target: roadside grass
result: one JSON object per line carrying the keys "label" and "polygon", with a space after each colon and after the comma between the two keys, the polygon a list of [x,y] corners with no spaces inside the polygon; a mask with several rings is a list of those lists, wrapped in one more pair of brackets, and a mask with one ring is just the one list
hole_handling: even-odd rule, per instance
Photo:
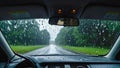
{"label": "roadside grass", "polygon": [[26,46],[20,45],[12,45],[10,46],[14,52],[22,54],[35,50],[41,48],[45,46],[42,45],[33,45],[35,46],[31,45]]}
{"label": "roadside grass", "polygon": [[72,51],[76,53],[79,53],[91,55],[104,55],[108,53],[109,51],[109,49],[102,48],[90,47],[82,47],[68,46],[61,46],[64,48],[68,50]]}

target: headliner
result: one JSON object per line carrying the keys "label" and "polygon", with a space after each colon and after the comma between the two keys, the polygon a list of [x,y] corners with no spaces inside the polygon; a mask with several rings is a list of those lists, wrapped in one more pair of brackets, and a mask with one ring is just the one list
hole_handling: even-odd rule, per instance
{"label": "headliner", "polygon": [[[14,12],[19,6],[20,9],[18,10],[27,10],[21,7],[26,7],[26,6],[30,9],[26,11],[31,12],[30,14],[32,15],[29,17],[25,17],[28,18],[49,18],[53,16],[59,16],[61,15],[59,15],[55,12],[59,9],[63,9],[61,10],[65,11],[61,16],[66,17],[70,17],[83,18],[91,18],[91,16],[88,16],[91,14],[91,10],[88,11],[90,11],[88,15],[86,15],[87,7],[88,9],[89,5],[93,5],[95,6],[97,5],[113,7],[114,6],[120,7],[120,0],[1,0],[0,5],[1,8],[0,9],[1,10],[0,13],[1,19],[0,17],[1,21],[3,19],[15,19],[13,18],[8,14],[9,12],[7,14],[7,10],[6,13],[3,11],[10,9],[12,8]],[[72,9],[76,9],[77,10],[77,14],[73,15],[72,15],[69,13],[67,12]],[[93,13],[96,12],[98,13],[96,14],[100,13],[102,15],[103,12],[94,11],[92,10],[92,15],[94,15]],[[33,8],[29,8],[29,6],[34,6]],[[97,18],[101,17],[99,16],[97,17],[93,16],[92,17]],[[5,7],[7,7],[7,9],[2,9]],[[105,12],[108,11],[107,9]],[[38,7],[37,9],[35,8]],[[118,9],[120,8],[115,8]],[[111,9],[114,10],[116,9]],[[9,16],[8,18],[6,17]],[[41,8],[42,6],[42,10]],[[25,18],[24,16],[23,18]],[[22,19],[21,17],[20,19]],[[69,10],[66,10],[67,9]]]}

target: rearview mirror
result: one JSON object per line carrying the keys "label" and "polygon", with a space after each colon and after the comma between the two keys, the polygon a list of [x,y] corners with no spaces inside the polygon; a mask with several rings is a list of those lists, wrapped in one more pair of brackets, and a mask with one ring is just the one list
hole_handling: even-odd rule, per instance
{"label": "rearview mirror", "polygon": [[50,18],[49,20],[49,24],[54,25],[67,26],[78,26],[79,24],[79,19],[75,18]]}

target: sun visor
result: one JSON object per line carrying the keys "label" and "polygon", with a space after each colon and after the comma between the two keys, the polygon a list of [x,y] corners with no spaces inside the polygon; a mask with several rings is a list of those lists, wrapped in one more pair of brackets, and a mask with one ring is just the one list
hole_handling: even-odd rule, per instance
{"label": "sun visor", "polygon": [[10,20],[23,19],[27,19],[40,18],[46,18],[47,16],[47,12],[45,8],[41,6],[12,6],[10,7],[1,7],[0,10],[0,20]]}
{"label": "sun visor", "polygon": [[99,19],[112,20],[120,20],[120,7],[112,6],[100,6],[94,5],[96,6],[93,5],[91,6],[89,6],[84,9],[82,14],[81,14],[80,18],[85,19]]}

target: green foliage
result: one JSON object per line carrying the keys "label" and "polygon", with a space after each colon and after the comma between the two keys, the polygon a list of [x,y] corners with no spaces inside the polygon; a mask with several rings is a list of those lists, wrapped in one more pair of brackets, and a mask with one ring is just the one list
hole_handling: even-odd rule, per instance
{"label": "green foliage", "polygon": [[[43,40],[39,43],[42,44],[49,44],[50,36],[48,31],[46,30],[41,30],[39,34],[41,36],[40,40]],[[39,41],[38,40],[38,42],[39,42]]]}
{"label": "green foliage", "polygon": [[14,52],[22,54],[26,53],[30,51],[38,49],[44,47],[43,45],[37,45],[33,46],[29,45],[30,46],[18,45],[13,45],[15,46],[11,45],[11,49],[12,48]]}
{"label": "green foliage", "polygon": [[57,43],[55,44],[63,45],[76,46],[85,47],[83,46],[98,47],[111,48],[114,43],[118,37],[120,33],[120,21],[103,20],[98,20],[88,19],[82,19],[84,20],[80,20],[80,25],[77,27],[66,27],[62,28],[55,41]]}
{"label": "green foliage", "polygon": [[50,36],[48,31],[46,30],[40,30],[40,28],[38,28],[42,25],[38,25],[40,24],[34,19],[31,19],[27,20],[12,20],[4,21],[0,21],[0,28],[3,34],[7,39],[7,42],[8,40],[9,44],[14,45],[38,45],[45,44],[49,44]]}

